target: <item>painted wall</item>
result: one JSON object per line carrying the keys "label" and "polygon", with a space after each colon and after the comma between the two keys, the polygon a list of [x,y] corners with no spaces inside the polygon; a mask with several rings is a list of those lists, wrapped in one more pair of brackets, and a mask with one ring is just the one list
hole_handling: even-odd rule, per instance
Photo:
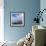
{"label": "painted wall", "polygon": [[[34,14],[39,11],[40,7],[40,0],[4,0],[4,32],[5,40],[10,41],[17,41],[21,38],[25,36],[30,30],[31,32],[32,26],[32,24],[34,24],[33,20],[35,16],[36,17],[38,15]],[[23,27],[10,27],[10,12],[15,12],[19,11],[22,12],[20,11],[25,12],[25,26]]]}
{"label": "painted wall", "polygon": [[[46,9],[46,0],[40,0],[40,10]],[[40,25],[42,25],[43,26],[46,27],[46,11],[44,12],[42,16],[43,17],[43,22],[42,21],[40,21]],[[45,40],[45,43],[46,43],[46,40]],[[45,36],[46,36],[46,35]],[[46,38],[45,38],[46,39]]]}
{"label": "painted wall", "polygon": [[3,9],[4,5],[3,0],[0,0],[0,42],[3,42],[4,40],[4,7]]}
{"label": "painted wall", "polygon": [[[46,11],[44,11],[42,16],[43,18],[43,23],[41,20],[40,25],[41,25],[46,27]],[[41,11],[44,9],[46,9],[46,0],[41,0],[40,3],[40,7]]]}

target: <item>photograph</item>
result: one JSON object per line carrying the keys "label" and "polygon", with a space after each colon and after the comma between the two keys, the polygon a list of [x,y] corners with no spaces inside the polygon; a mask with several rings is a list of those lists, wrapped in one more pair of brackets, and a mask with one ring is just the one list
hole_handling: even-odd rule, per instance
{"label": "photograph", "polygon": [[24,26],[24,12],[11,12],[10,15],[10,22],[11,26]]}

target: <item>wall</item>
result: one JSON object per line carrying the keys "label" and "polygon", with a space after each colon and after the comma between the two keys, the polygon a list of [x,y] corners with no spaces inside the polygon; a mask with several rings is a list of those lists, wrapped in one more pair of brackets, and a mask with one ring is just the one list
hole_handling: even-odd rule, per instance
{"label": "wall", "polygon": [[[46,0],[40,0],[40,10],[46,9]],[[46,27],[46,11],[43,14],[42,16],[44,20],[43,20],[43,22],[42,21],[40,21],[40,25],[44,26],[44,27]],[[46,37],[46,35],[45,36]],[[46,38],[45,39],[46,39]],[[46,40],[45,40],[46,41]],[[46,42],[45,42],[46,43]]]}
{"label": "wall", "polygon": [[4,40],[4,10],[3,6],[4,6],[3,0],[0,0],[0,42],[3,42]]}
{"label": "wall", "polygon": [[[32,26],[34,17],[38,16],[36,14],[34,14],[40,10],[40,0],[4,0],[4,36],[5,40],[10,41],[17,41],[21,38],[25,36],[29,31],[31,31]],[[17,12],[15,11],[20,11],[25,12],[25,26],[23,27],[10,27],[10,12],[13,12],[11,11]]]}
{"label": "wall", "polygon": [[[46,11],[44,11],[42,16],[43,18],[43,23],[41,20],[40,25],[41,25],[46,27],[46,19],[45,21],[46,17]],[[44,9],[46,9],[46,0],[41,0],[40,3],[40,7],[41,11]]]}

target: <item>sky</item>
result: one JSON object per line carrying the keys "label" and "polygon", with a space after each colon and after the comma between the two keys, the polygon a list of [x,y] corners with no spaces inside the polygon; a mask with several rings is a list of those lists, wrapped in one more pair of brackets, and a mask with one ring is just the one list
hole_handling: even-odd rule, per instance
{"label": "sky", "polygon": [[21,21],[23,17],[23,13],[18,14],[20,15],[14,15],[14,17],[12,13],[11,18],[12,22],[14,22]]}

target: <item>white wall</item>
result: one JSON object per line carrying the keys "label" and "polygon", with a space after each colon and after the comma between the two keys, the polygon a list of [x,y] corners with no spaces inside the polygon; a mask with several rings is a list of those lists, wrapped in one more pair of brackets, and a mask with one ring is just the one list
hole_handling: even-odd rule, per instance
{"label": "white wall", "polygon": [[[46,9],[46,0],[40,0],[40,8],[41,10]],[[40,20],[40,25],[45,26],[46,28],[46,11],[45,11],[42,16],[43,16],[43,20],[44,18],[43,22],[41,21]],[[46,42],[45,41],[45,43],[46,43]]]}
{"label": "white wall", "polygon": [[[40,0],[40,7],[41,11],[44,9],[46,9],[46,0]],[[46,27],[46,10],[44,11],[42,17],[43,15],[43,21],[44,22],[40,21],[40,24]]]}
{"label": "white wall", "polygon": [[4,40],[4,10],[3,5],[4,7],[4,1],[2,0],[0,0],[0,42],[3,42]]}

